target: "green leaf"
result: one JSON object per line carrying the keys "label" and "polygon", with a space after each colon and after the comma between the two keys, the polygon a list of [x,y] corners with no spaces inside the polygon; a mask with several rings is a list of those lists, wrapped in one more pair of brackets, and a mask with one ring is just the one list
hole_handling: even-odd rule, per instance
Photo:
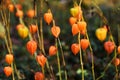
{"label": "green leaf", "polygon": [[[77,74],[81,74],[82,72],[81,68],[80,70],[79,68],[76,72]],[[88,72],[85,70],[83,71],[85,76],[88,75]]]}
{"label": "green leaf", "polygon": [[61,72],[61,74],[65,72],[61,70],[60,74],[59,71],[57,74],[56,72],[56,76],[59,76],[60,75]]}

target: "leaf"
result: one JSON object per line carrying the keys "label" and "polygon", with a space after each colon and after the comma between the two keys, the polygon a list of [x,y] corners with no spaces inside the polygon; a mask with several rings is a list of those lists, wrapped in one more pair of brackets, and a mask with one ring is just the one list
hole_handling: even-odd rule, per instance
{"label": "leaf", "polygon": [[57,74],[56,72],[56,76],[59,76],[60,75],[61,72],[61,74],[65,72],[61,70],[60,74],[59,71]]}
{"label": "leaf", "polygon": [[[81,68],[80,70],[79,68],[76,72],[77,74],[81,74],[82,72]],[[89,75],[87,74],[89,73],[85,70],[83,71],[85,76]]]}

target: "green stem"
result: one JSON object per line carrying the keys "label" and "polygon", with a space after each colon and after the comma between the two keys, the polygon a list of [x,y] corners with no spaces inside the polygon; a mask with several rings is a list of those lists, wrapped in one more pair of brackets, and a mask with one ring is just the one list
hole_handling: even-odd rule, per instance
{"label": "green stem", "polygon": [[[43,22],[42,18],[42,14],[40,16],[40,31],[39,29],[40,33],[39,37],[40,35],[39,39],[40,38],[39,42],[41,42],[40,47],[40,48],[42,51],[44,55],[46,55],[44,47],[44,42],[43,38],[44,40],[43,35],[43,23],[41,22]],[[42,13],[43,6],[43,0],[40,0],[40,13]],[[47,59],[46,64],[47,68],[50,73],[51,76],[51,74],[49,64],[48,60]]]}
{"label": "green stem", "polygon": [[14,74],[14,70],[13,63],[11,64],[12,70],[12,80],[15,80]]}
{"label": "green stem", "polygon": [[[84,70],[82,58],[81,45],[80,45],[79,45],[80,49],[79,54],[80,52],[80,61],[82,72],[82,80],[84,80]],[[80,31],[78,35],[78,40],[79,44],[80,44]]]}
{"label": "green stem", "polygon": [[14,68],[17,76],[18,78],[18,80],[22,80],[21,79],[20,75],[16,67],[16,64],[14,64]]}
{"label": "green stem", "polygon": [[45,75],[44,67],[42,67],[42,73]]}
{"label": "green stem", "polygon": [[[58,50],[57,53],[57,58],[58,66],[59,76],[59,80],[62,80],[61,73],[60,60]],[[58,49],[57,39],[55,39],[56,46]]]}
{"label": "green stem", "polygon": [[[115,67],[116,73],[115,80],[118,80],[118,69],[116,65]],[[115,48],[115,60],[117,58],[116,47]]]}
{"label": "green stem", "polygon": [[80,0],[79,6],[81,6],[83,0]]}
{"label": "green stem", "polygon": [[116,72],[116,77],[115,75],[116,79],[114,80],[118,80],[118,75],[119,77],[118,70],[117,66],[115,66]]}
{"label": "green stem", "polygon": [[99,15],[102,20],[103,20],[104,24],[108,24],[108,22],[106,18],[107,17],[104,17],[103,13],[99,6],[97,5],[95,0],[93,2],[92,0],[92,4],[96,7],[97,11],[95,12]]}
{"label": "green stem", "polygon": [[[58,42],[60,46],[60,50],[62,54],[63,66],[66,67],[65,58],[64,57],[64,53],[62,47],[61,42],[58,36]],[[67,72],[65,68],[65,80],[67,80]]]}
{"label": "green stem", "polygon": [[44,45],[43,34],[43,27],[42,22],[43,22],[42,18],[42,14],[43,4],[43,0],[40,0],[40,14],[41,12],[40,19],[40,30],[41,42],[41,46],[40,46],[43,53],[45,55]]}
{"label": "green stem", "polygon": [[10,51],[7,39],[6,34],[4,38],[5,42],[5,43],[7,47],[8,52],[10,53]]}
{"label": "green stem", "polygon": [[89,38],[88,33],[87,35],[87,31],[86,30],[86,35],[89,42],[89,46],[91,53],[90,52],[91,55],[92,61],[92,65],[91,69],[92,67],[92,72],[93,80],[95,80],[95,76],[94,67],[94,59],[93,52]]}

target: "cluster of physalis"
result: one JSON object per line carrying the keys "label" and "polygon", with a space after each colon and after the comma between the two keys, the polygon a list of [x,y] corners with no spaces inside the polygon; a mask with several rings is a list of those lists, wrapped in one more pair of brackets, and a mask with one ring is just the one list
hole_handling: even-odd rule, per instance
{"label": "cluster of physalis", "polygon": [[[106,25],[97,29],[96,30],[95,34],[96,34],[97,39],[101,41],[101,42],[105,41],[104,43],[104,49],[106,50],[107,54],[108,55],[112,54],[115,49],[115,55],[116,56],[114,60],[113,59],[113,63],[116,67],[117,66],[120,64],[120,60],[118,57],[117,59],[117,54],[120,54],[120,46],[116,47],[115,42],[114,42],[112,34],[111,34],[109,26]],[[107,41],[106,40],[105,42],[106,38],[107,38],[107,33],[109,36],[109,37]],[[115,48],[117,48],[117,52],[116,52]]]}
{"label": "cluster of physalis", "polygon": [[[24,14],[23,10],[22,9],[22,5],[20,4],[16,4],[10,0],[5,1],[7,2],[7,6],[10,13],[15,13],[15,16],[20,19],[18,20],[20,21],[18,25],[17,24],[16,29],[18,32],[19,36],[23,39],[24,39],[31,35],[33,36],[33,35],[37,34],[38,28],[38,26],[37,25],[32,23],[28,24],[28,27],[25,25],[22,19],[24,18],[24,16],[25,14],[28,18],[33,19],[35,16],[35,11],[34,9],[30,9]],[[26,48],[28,51],[32,56],[36,53],[37,47],[38,45],[36,41],[30,38],[30,41],[27,42],[26,47]],[[36,56],[36,60],[41,67],[44,67],[45,64],[47,59],[46,58],[44,55],[40,54]],[[5,61],[10,65],[12,64],[14,59],[13,54],[10,53],[5,56]],[[12,67],[12,68],[8,66],[9,67],[4,67],[4,72],[7,77],[9,77],[12,73],[14,69],[13,68],[15,67]],[[42,72],[36,72],[35,75],[35,80],[40,80],[38,79],[43,80],[44,80],[44,76]]]}
{"label": "cluster of physalis", "polygon": [[[73,8],[70,9],[71,15],[72,15],[69,19],[70,25],[71,23],[72,32],[73,36],[77,35],[78,34],[82,34],[80,35],[86,36],[86,31],[87,23],[83,20],[83,16],[81,8],[77,3],[75,3]],[[89,40],[84,37],[84,38],[80,40],[80,44],[79,42],[74,43],[71,45],[71,49],[74,55],[76,55],[80,50],[80,45],[82,49],[85,50],[88,48],[89,44]]]}
{"label": "cluster of physalis", "polygon": [[[53,26],[51,27],[51,31],[52,35],[56,38],[58,38],[60,33],[60,29],[58,25],[57,27],[55,24],[55,20],[54,22],[53,16],[50,9],[48,9],[48,10],[44,15],[44,19],[47,24],[49,25],[51,25],[49,24],[53,22]],[[49,55],[52,56],[56,54],[57,52],[57,46],[55,45],[51,45],[49,49]]]}
{"label": "cluster of physalis", "polygon": [[[77,55],[79,51],[81,54],[81,48],[84,52],[88,47],[89,46],[91,46],[89,40],[89,38],[87,32],[87,24],[84,20],[82,12],[81,6],[76,3],[74,3],[74,7],[70,9],[70,12],[72,16],[69,18],[69,20],[71,27],[73,36],[79,35],[77,36],[79,36],[78,38],[78,42],[73,43],[71,46],[71,50],[74,55]],[[110,30],[110,28],[106,25],[101,27],[97,29],[96,28],[95,34],[98,40],[100,40],[102,43],[104,40],[104,48],[109,56],[114,50],[115,50],[116,46],[111,33]],[[120,64],[120,60],[118,57],[117,59],[117,54],[115,54],[115,57],[113,61],[114,65],[117,66]],[[117,48],[117,52],[119,55],[120,51],[120,46],[118,46]],[[107,36],[107,33],[109,33],[109,40],[107,41],[105,41]],[[81,39],[80,35],[85,36]]]}
{"label": "cluster of physalis", "polygon": [[89,40],[87,33],[87,23],[88,22],[84,21],[83,14],[83,12],[81,8],[81,0],[79,6],[75,1],[74,3],[74,7],[70,9],[70,12],[72,16],[69,18],[69,21],[72,27],[70,28],[72,28],[72,32],[73,36],[77,36],[76,35],[78,36],[77,42],[73,43],[71,46],[71,50],[74,55],[77,55],[79,51],[80,55],[80,62],[81,68],[82,78],[80,79],[84,80],[84,68],[82,55],[81,48],[85,53],[86,50],[89,46],[90,45]]}
{"label": "cluster of physalis", "polygon": [[[24,13],[20,4],[15,4],[11,3],[11,0],[6,0],[6,1],[8,5],[8,9],[11,13],[15,13],[15,15],[18,19],[19,17],[19,23],[16,27],[16,29],[18,32],[19,36],[23,39],[27,38],[29,35],[30,40],[26,43],[26,48],[28,52],[29,52],[31,56],[33,56],[35,55],[37,51],[37,49],[40,45],[37,43],[40,41],[36,41],[33,37],[35,35],[40,32],[38,28],[38,25],[33,23],[29,23],[26,27],[23,20],[25,14],[30,20],[34,18],[36,14],[36,11],[34,9],[30,9]],[[78,36],[78,41],[72,44],[71,46],[71,50],[74,55],[77,55],[79,51],[80,52],[81,52],[81,48],[84,52],[90,45],[90,43],[88,38],[87,29],[87,23],[88,22],[84,21],[83,14],[81,7],[76,3],[74,3],[74,7],[70,9],[71,17],[69,19],[73,36],[79,35]],[[105,41],[106,40],[107,35],[108,31],[111,31],[105,26],[98,28],[95,33],[97,38],[102,42],[104,41],[104,46],[105,49],[109,56],[114,50],[115,50],[116,46],[114,42],[111,33],[108,41]],[[45,22],[49,25],[53,22],[53,26],[51,28],[51,32],[54,37],[58,40],[60,34],[60,30],[61,31],[59,26],[56,26],[55,21],[54,21],[52,13],[50,9],[48,9],[48,10],[44,15],[43,17]],[[47,58],[41,53],[35,56],[35,58],[39,65],[40,65],[43,69],[47,61]],[[49,56],[53,56],[57,54],[58,50],[57,45],[51,45],[49,48]],[[6,63],[8,63],[10,65],[13,63],[14,57],[12,53],[8,53],[10,54],[6,54],[5,59]],[[4,67],[4,72],[7,77],[8,77],[12,74],[13,70],[10,66],[7,66],[8,67]],[[44,74],[41,72],[36,72],[35,75],[35,80],[44,80]],[[120,63],[120,59],[116,57],[114,60],[115,67],[116,65],[117,67]],[[118,46],[117,49],[117,53],[120,54],[120,46]],[[80,37],[81,36],[83,37]],[[60,65],[59,66],[60,68]]]}
{"label": "cluster of physalis", "polygon": [[[19,23],[20,24],[16,25],[16,29],[18,33],[19,36],[23,39],[28,38],[29,36],[30,40],[26,43],[26,47],[27,51],[33,56],[35,55],[37,56],[35,56],[36,60],[41,67],[44,67],[46,63],[47,59],[42,53],[41,53],[37,55],[36,55],[37,50],[38,46],[41,46],[37,43],[38,42],[34,40],[33,36],[37,34],[39,32],[37,31],[41,32],[38,29],[38,28],[37,24],[31,23],[30,23],[26,26],[23,20],[24,16],[26,16],[31,20],[35,17],[36,13],[37,12],[33,9],[29,9],[25,14],[22,9],[22,5],[18,4],[20,5],[18,5],[13,2],[12,4],[11,0],[8,5],[8,9],[11,13],[15,13],[15,15],[18,19],[19,17]],[[49,26],[51,22],[53,22],[53,26],[51,27],[51,31],[52,35],[56,38],[58,38],[60,33],[60,29],[59,26],[56,26],[55,23],[54,19],[53,21],[53,16],[50,9],[48,9],[48,10],[43,16],[45,22],[46,22]],[[49,56],[53,56],[54,55],[57,53],[57,46],[55,45],[51,45],[49,49]],[[44,74],[41,72],[36,72],[34,78],[35,76],[35,80],[44,80]],[[5,60],[6,58],[6,62],[9,64],[11,64],[13,61],[13,55],[11,54],[7,54]],[[6,67],[5,66],[4,71],[6,75],[6,76],[10,76],[12,72],[12,68],[10,67]]]}
{"label": "cluster of physalis", "polygon": [[[73,8],[70,9],[70,12],[72,16],[69,18],[69,21],[72,27],[72,32],[73,36],[77,35],[79,33],[82,35],[86,36],[86,32],[87,30],[86,29],[87,23],[84,21],[82,11],[80,7],[80,6],[75,3]],[[113,52],[115,48],[115,44],[114,41],[111,40],[111,34],[109,40],[107,41],[104,40],[106,40],[107,34],[107,33],[109,30],[106,25],[102,27],[101,27],[97,29],[96,28],[95,34],[98,40],[100,40],[102,42],[105,41],[105,42],[104,43],[104,47],[108,55],[109,55]],[[89,40],[87,39],[81,39],[80,41],[80,45],[79,47],[79,44],[77,43],[73,43],[71,47],[71,49],[74,55],[75,55],[80,51],[80,47],[81,46],[82,49],[85,50],[86,50],[86,49],[89,45]],[[118,66],[120,62],[118,58],[116,58],[115,61],[116,61],[115,66],[117,64]],[[120,52],[120,46],[118,46],[117,51],[119,54]]]}
{"label": "cluster of physalis", "polygon": [[[6,64],[7,62],[10,66],[12,64],[14,59],[13,54],[9,53],[10,54],[6,54],[5,58]],[[5,67],[4,68],[4,72],[7,77],[9,77],[12,73],[12,68],[9,66]]]}

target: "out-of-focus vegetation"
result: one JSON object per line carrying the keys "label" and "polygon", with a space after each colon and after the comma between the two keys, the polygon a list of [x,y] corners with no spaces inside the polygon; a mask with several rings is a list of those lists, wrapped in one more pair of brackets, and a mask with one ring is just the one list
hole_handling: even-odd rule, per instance
{"label": "out-of-focus vegetation", "polygon": [[[87,23],[87,29],[91,44],[93,51],[94,58],[94,62],[95,76],[96,78],[100,76],[105,68],[105,67],[113,57],[115,55],[113,54],[112,54],[108,56],[104,48],[104,42],[108,40],[108,36],[105,41],[101,42],[99,41],[95,35],[95,30],[100,27],[104,25],[106,25],[110,26],[116,46],[120,45],[119,43],[120,41],[119,42],[120,35],[118,38],[118,34],[120,34],[120,0],[92,0],[94,1],[88,0],[83,0],[82,5],[83,14],[84,18]],[[44,14],[47,10],[50,7],[57,25],[60,26],[61,30],[60,37],[65,57],[66,65],[65,69],[67,70],[68,74],[68,80],[81,80],[81,71],[79,59],[79,55],[78,53],[75,57],[71,51],[71,44],[75,42],[76,42],[77,36],[73,36],[71,30],[71,26],[69,22],[69,17],[71,16],[70,12],[70,8],[73,7],[73,1],[71,0],[48,0],[49,4],[49,6],[48,7],[47,3],[43,0],[44,1],[42,13]],[[12,41],[14,54],[15,60],[16,65],[21,77],[25,80],[34,80],[34,74],[37,70],[41,71],[33,57],[30,55],[26,49],[26,44],[29,39],[28,38],[24,39],[20,38],[16,29],[16,25],[19,24],[19,20],[16,16],[15,18],[15,13],[11,13],[10,16],[10,21],[11,25],[10,29],[10,33]],[[52,35],[50,30],[50,26],[52,26],[52,24],[48,25],[43,21],[43,32],[44,40],[45,50],[47,54],[46,57],[47,57],[49,62],[53,69],[53,72],[57,80],[58,74],[57,67],[56,62],[57,64],[56,56],[50,57],[48,53],[49,53],[48,48],[49,50],[50,45],[54,44],[55,41],[53,36]],[[1,26],[5,26],[1,24],[2,20],[0,16],[0,64],[0,80],[12,80],[12,78],[11,77],[7,78],[4,73],[3,70],[4,66],[8,65],[5,62],[5,57],[6,53],[8,53],[3,39],[4,35],[4,31]],[[93,80],[92,78],[91,65],[91,57],[89,49],[87,49],[86,52],[82,52],[84,65],[85,80]],[[110,63],[110,65],[106,72],[103,74],[104,76],[101,80],[115,80],[116,69],[114,65]],[[31,8],[33,8],[33,1],[35,0],[14,0],[16,3],[22,5],[22,9],[26,15],[27,10]],[[104,23],[103,19],[99,16],[100,14],[94,3],[98,6],[99,6],[102,11],[108,22],[109,23],[105,24]],[[23,19],[26,25],[29,24],[29,21],[25,14]],[[46,70],[46,80],[50,80],[49,78],[49,74]],[[120,70],[118,65],[118,67],[118,74]],[[60,67],[64,70],[63,66]],[[79,4],[79,0],[75,0],[78,2]],[[117,57],[120,58],[119,54]],[[117,77],[120,79],[120,76]]]}

